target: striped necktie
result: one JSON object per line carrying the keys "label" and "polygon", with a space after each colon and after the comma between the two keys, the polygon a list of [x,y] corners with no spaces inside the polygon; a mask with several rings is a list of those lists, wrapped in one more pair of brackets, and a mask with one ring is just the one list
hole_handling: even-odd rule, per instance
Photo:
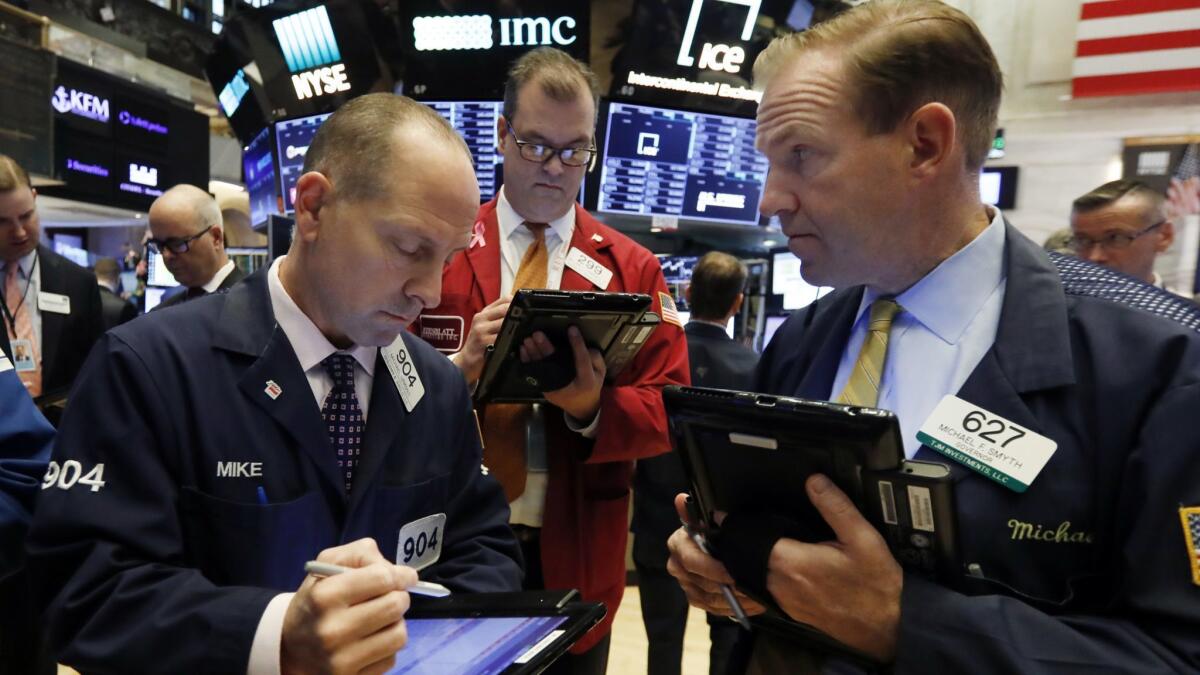
{"label": "striped necktie", "polygon": [[889,332],[894,318],[901,308],[892,298],[880,298],[873,302],[870,309],[868,332],[845,387],[835,402],[858,406],[875,407],[878,402],[880,383],[887,354]]}
{"label": "striped necktie", "polygon": [[[10,338],[25,341],[32,353],[25,356],[33,360],[34,367],[30,370],[23,370],[18,366],[18,375],[32,397],[36,397],[42,395],[42,362],[39,345],[37,341],[32,322],[29,284],[33,281],[27,278],[22,285],[18,279],[19,262],[14,260],[7,264],[4,277],[4,285],[5,301],[9,314],[4,320]],[[21,357],[13,346],[14,360],[23,361]]]}

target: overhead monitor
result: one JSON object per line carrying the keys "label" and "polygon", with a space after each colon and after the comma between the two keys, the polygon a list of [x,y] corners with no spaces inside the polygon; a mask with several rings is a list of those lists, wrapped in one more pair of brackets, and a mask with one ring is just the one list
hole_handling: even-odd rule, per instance
{"label": "overhead monitor", "polygon": [[284,214],[291,214],[294,209],[294,194],[296,181],[303,172],[304,159],[312,140],[320,126],[332,113],[326,113],[311,116],[277,122],[275,126],[276,130],[280,189],[283,200]]}
{"label": "overhead monitor", "polygon": [[482,203],[491,200],[501,184],[503,156],[497,148],[496,125],[502,109],[502,101],[423,101],[448,121],[465,141],[471,153],[479,186]]}
{"label": "overhead monitor", "polygon": [[695,256],[672,256],[660,255],[659,260],[666,284],[685,284],[690,282],[693,270],[699,258]]}
{"label": "overhead monitor", "polygon": [[758,209],[767,171],[767,160],[754,147],[755,123],[752,119],[614,102],[608,104],[597,209],[601,213],[632,215],[664,215],[685,219],[757,225],[759,221]]}
{"label": "overhead monitor", "polygon": [[823,287],[814,286],[805,281],[801,274],[801,261],[789,251],[776,252],[773,257],[772,294],[783,296],[783,309],[790,310],[803,308],[832,291],[832,287]]}
{"label": "overhead monitor", "polygon": [[243,178],[249,194],[249,208],[251,225],[255,227],[265,223],[268,215],[277,213],[275,160],[273,155],[270,128],[263,129],[243,151]]}
{"label": "overhead monitor", "polygon": [[786,316],[766,316],[763,339],[760,346],[760,351],[766,348],[776,331],[781,327],[788,317]]}

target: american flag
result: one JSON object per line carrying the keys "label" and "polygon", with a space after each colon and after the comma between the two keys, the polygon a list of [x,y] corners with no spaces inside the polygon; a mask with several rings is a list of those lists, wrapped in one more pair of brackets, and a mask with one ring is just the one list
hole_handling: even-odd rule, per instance
{"label": "american flag", "polygon": [[1200,0],[1102,0],[1083,3],[1077,31],[1077,47],[1073,70],[1072,93],[1074,97],[1089,97],[1200,90]]}
{"label": "american flag", "polygon": [[1180,509],[1180,513],[1194,584],[1200,585],[1200,507],[1185,507]]}
{"label": "american flag", "polygon": [[665,322],[671,323],[682,328],[682,322],[672,297],[668,293],[658,292],[661,308],[661,319]]}

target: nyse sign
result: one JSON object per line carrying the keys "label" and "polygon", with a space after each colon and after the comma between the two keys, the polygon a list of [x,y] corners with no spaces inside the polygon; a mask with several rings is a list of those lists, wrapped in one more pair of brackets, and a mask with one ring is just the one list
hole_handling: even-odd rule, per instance
{"label": "nyse sign", "polygon": [[331,66],[322,67],[292,75],[292,80],[298,101],[328,94],[350,90],[351,86],[346,73],[344,64],[339,63]]}

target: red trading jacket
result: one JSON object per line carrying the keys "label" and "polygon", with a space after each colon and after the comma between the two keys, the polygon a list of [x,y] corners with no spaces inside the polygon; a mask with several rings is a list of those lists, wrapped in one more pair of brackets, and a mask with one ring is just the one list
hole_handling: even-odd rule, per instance
{"label": "red trading jacket", "polygon": [[[603,621],[571,648],[573,653],[582,653],[608,634],[625,586],[625,556],[631,480],[635,459],[661,454],[671,449],[660,389],[669,384],[689,384],[689,366],[685,335],[679,324],[663,321],[615,383],[602,389],[600,424],[595,439],[588,440],[567,428],[561,414],[547,414],[548,481],[544,519],[541,535],[543,571],[547,588],[578,588],[585,600],[605,602],[609,612]],[[413,326],[416,333],[447,354],[461,350],[474,315],[499,296],[501,284],[500,244],[495,199],[482,206],[476,219],[483,224],[482,243],[475,239],[465,255],[458,255],[444,271],[441,305],[425,311]],[[576,204],[576,224],[570,244],[614,272],[606,292],[643,292],[653,296],[652,310],[662,316],[660,293],[668,293],[658,260],[643,247],[601,223]],[[569,267],[564,267],[560,290],[597,290],[593,284]]]}

